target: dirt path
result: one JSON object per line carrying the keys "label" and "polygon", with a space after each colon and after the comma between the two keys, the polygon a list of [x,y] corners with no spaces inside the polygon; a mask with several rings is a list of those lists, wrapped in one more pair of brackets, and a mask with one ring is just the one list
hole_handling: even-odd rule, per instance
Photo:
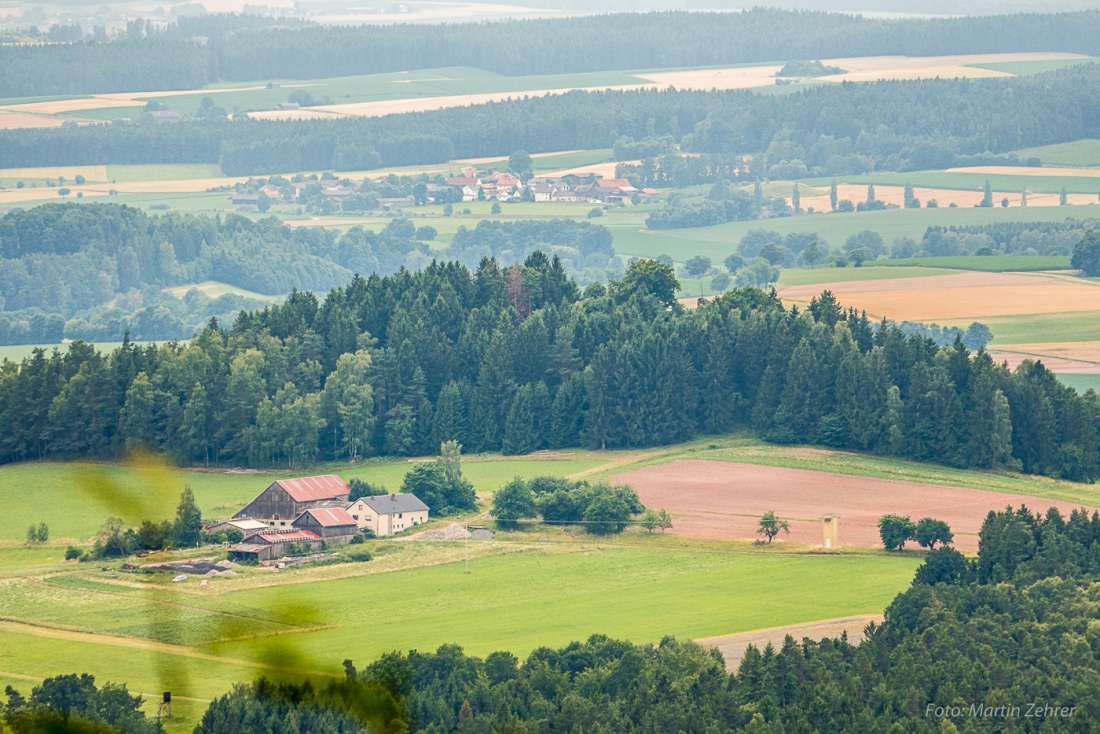
{"label": "dirt path", "polygon": [[864,629],[870,622],[881,623],[884,615],[878,614],[837,618],[707,638],[697,639],[696,642],[704,646],[717,648],[723,655],[728,670],[735,671],[750,644],[762,649],[770,642],[777,649],[781,647],[786,636],[790,635],[798,642],[807,637],[816,640],[826,637],[837,638],[847,631],[848,641],[857,644],[864,639]]}

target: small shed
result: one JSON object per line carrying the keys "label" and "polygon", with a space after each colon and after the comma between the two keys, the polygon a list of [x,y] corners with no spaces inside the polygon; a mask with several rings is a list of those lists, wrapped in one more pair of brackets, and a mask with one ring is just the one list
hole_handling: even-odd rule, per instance
{"label": "small shed", "polygon": [[823,540],[823,545],[826,550],[834,549],[839,547],[839,521],[840,517],[832,513],[828,513],[822,516]]}

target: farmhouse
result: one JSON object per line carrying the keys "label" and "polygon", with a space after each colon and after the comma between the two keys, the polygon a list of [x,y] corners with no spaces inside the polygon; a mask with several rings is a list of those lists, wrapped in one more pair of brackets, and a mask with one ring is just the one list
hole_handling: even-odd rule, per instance
{"label": "farmhouse", "polygon": [[312,532],[329,544],[340,545],[348,543],[358,531],[357,521],[343,508],[317,508],[307,509],[292,522],[293,527]]}
{"label": "farmhouse", "polygon": [[230,560],[259,561],[271,560],[290,555],[297,549],[303,549],[313,553],[322,547],[322,539],[315,533],[307,530],[290,529],[286,530],[270,530],[250,535],[239,544],[228,549]]}
{"label": "farmhouse", "polygon": [[285,527],[306,510],[321,507],[344,507],[347,503],[351,488],[335,474],[310,477],[275,481],[243,509],[234,515],[232,519],[257,519],[272,527]]}
{"label": "farmhouse", "polygon": [[428,521],[429,508],[413,494],[392,494],[388,495],[363,497],[349,504],[347,510],[360,528],[368,528],[378,537],[391,535]]}

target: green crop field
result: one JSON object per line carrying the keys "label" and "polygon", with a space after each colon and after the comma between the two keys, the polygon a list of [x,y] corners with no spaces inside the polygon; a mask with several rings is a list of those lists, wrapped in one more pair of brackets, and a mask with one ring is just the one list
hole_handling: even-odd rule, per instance
{"label": "green crop field", "polygon": [[[928,227],[979,225],[1003,222],[1060,221],[1070,218],[1080,219],[1100,216],[1100,205],[1068,207],[996,208],[988,209],[966,208],[904,209],[869,212],[819,214],[722,224],[709,227],[671,230],[646,230],[640,213],[622,219],[606,217],[600,221],[612,231],[616,251],[628,255],[652,258],[665,253],[680,263],[695,255],[706,255],[718,263],[735,251],[739,240],[751,230],[769,230],[784,235],[794,232],[815,232],[832,247],[839,248],[848,237],[863,230],[877,231],[888,244],[895,238],[909,237],[919,241]],[[1100,188],[1100,179],[1095,180]]]}
{"label": "green crop field", "polygon": [[167,164],[163,165],[107,165],[108,176],[111,182],[133,182],[179,180],[214,178],[219,178],[223,176],[217,164]]}
{"label": "green crop field", "polygon": [[1100,166],[1100,140],[1094,139],[1083,139],[1078,141],[1024,149],[1015,152],[1022,158],[1033,157],[1039,157],[1045,165],[1081,167]]}
{"label": "green crop field", "polygon": [[927,257],[904,259],[891,259],[875,261],[875,266],[892,267],[915,267],[923,270],[929,268],[950,268],[961,270],[992,272],[1017,272],[1063,270],[1070,268],[1070,258],[1066,256],[1057,256],[994,255],[990,256],[963,256]]}
{"label": "green crop field", "polygon": [[[996,346],[1009,346],[1013,344],[1020,344],[1087,341],[1100,340],[1100,312],[1086,311],[1045,314],[987,317],[980,320],[992,330],[994,337],[992,344]],[[959,322],[951,322],[957,326]]]}
{"label": "green crop field", "polygon": [[1020,76],[1039,74],[1081,64],[1094,63],[1096,59],[1086,58],[1084,59],[1058,59],[1011,62],[1005,62],[968,65],[974,68],[979,68],[1000,71]]}

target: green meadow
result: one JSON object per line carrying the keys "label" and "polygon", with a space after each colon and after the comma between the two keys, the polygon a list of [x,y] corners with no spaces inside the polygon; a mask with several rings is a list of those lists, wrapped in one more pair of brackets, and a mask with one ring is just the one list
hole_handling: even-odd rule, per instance
{"label": "green meadow", "polygon": [[[994,192],[1011,192],[1016,193],[1026,190],[1030,193],[1058,194],[1064,186],[1068,193],[1097,195],[1100,191],[1100,178],[1087,176],[1025,175],[1010,173],[978,173],[943,171],[920,171],[909,173],[879,173],[834,178],[838,183],[904,186],[909,182],[915,187],[956,190],[981,191],[987,180]],[[816,186],[828,187],[833,179],[812,179],[806,183]],[[1038,208],[1020,207],[1031,213]]]}
{"label": "green meadow", "polygon": [[948,275],[955,274],[962,271],[933,265],[906,268],[888,267],[881,261],[875,261],[875,265],[865,265],[858,268],[849,266],[841,268],[822,266],[811,268],[797,268],[781,270],[778,286],[810,285],[870,280],[895,279]]}
{"label": "green meadow", "polygon": [[963,256],[929,257],[902,259],[891,259],[875,261],[875,266],[916,268],[922,270],[930,268],[943,268],[974,271],[997,272],[1017,272],[1070,269],[1070,257],[1057,255],[1037,256],[1015,255],[991,255],[989,256]]}
{"label": "green meadow", "polygon": [[1082,59],[1057,59],[1010,62],[998,62],[982,64],[972,64],[971,67],[1000,71],[1021,76],[1039,74],[1081,64],[1093,63],[1097,60],[1090,58]]}
{"label": "green meadow", "polygon": [[1014,344],[1087,341],[1100,340],[1100,312],[1086,311],[1045,314],[985,317],[980,320],[992,330],[994,337],[992,345],[1009,347]]}

